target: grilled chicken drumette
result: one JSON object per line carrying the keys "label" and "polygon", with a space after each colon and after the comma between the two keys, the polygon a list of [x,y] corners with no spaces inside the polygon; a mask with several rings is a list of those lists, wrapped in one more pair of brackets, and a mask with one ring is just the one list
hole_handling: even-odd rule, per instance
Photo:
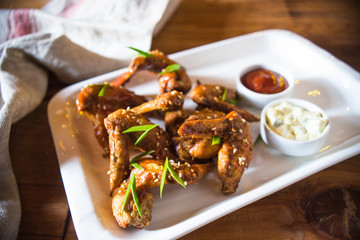
{"label": "grilled chicken drumette", "polygon": [[215,136],[220,136],[222,140],[221,147],[218,153],[218,170],[219,176],[222,181],[222,190],[225,194],[229,194],[235,192],[244,171],[247,167],[252,157],[252,142],[250,129],[248,124],[237,112],[233,111],[225,115],[227,116],[211,119],[206,119],[187,121],[181,125],[178,131],[180,136],[191,136],[209,139]]}
{"label": "grilled chicken drumette", "polygon": [[[258,117],[243,109],[236,105],[231,103],[231,100],[236,100],[237,98],[236,92],[230,89],[227,89],[225,87],[218,85],[205,84],[201,84],[192,89],[191,96],[192,100],[201,106],[228,113],[232,111],[236,111],[240,116],[249,122],[259,121]],[[226,94],[224,94],[225,89],[227,90]]]}
{"label": "grilled chicken drumette", "polygon": [[[126,190],[129,183],[128,181],[124,181],[118,189],[114,192],[114,196],[112,202],[112,207],[113,213],[119,225],[125,228],[132,225],[140,229],[148,225],[151,219],[151,214],[153,203],[153,196],[149,190],[160,185],[164,167],[164,160],[144,159],[138,164],[145,169],[141,170],[134,168],[131,171],[131,176],[135,174],[136,190],[139,197],[139,200],[142,212],[142,216],[140,217],[133,199],[130,200],[125,207],[124,211],[121,210],[124,203]],[[212,169],[212,163],[196,164],[180,164],[170,161],[170,163],[175,171],[180,177],[186,185],[195,184],[207,173]],[[165,184],[174,184],[176,182],[170,175],[166,179]]]}
{"label": "grilled chicken drumette", "polygon": [[[114,86],[103,84],[94,84],[84,87],[78,95],[76,102],[78,111],[85,113],[88,118],[92,121],[95,135],[100,145],[104,150],[107,155],[109,152],[109,146],[108,135],[103,123],[105,118],[111,113],[116,110],[130,107],[131,108],[139,105],[146,102],[145,98],[137,95],[132,92],[121,86],[116,87]],[[106,89],[105,91],[103,90],[103,94],[99,94],[102,89]]]}
{"label": "grilled chicken drumette", "polygon": [[176,62],[170,59],[163,53],[157,50],[149,52],[150,56],[139,56],[133,59],[126,72],[119,76],[113,83],[115,85],[123,85],[133,77],[137,72],[142,70],[146,70],[153,73],[158,74],[158,78],[160,93],[167,92],[174,90],[180,91],[185,94],[190,90],[191,86],[191,80],[185,71],[184,67],[180,67],[178,70],[159,74],[166,69],[169,65],[176,64]]}
{"label": "grilled chicken drumette", "polygon": [[[190,135],[177,135],[172,139],[175,145],[176,151],[179,157],[183,161],[192,162],[202,160],[207,160],[217,156],[221,146],[220,144],[212,144],[212,137],[206,137],[189,134]],[[191,122],[197,120],[208,120],[226,116],[225,113],[207,108],[205,108],[194,112],[182,122]],[[182,123],[177,127],[178,130]]]}
{"label": "grilled chicken drumette", "polygon": [[174,152],[170,135],[158,126],[149,132],[145,140],[134,146],[137,139],[141,136],[143,132],[122,133],[126,130],[134,126],[154,124],[141,113],[149,112],[157,109],[165,110],[172,110],[181,107],[184,100],[183,94],[176,91],[173,91],[168,93],[163,93],[156,98],[139,106],[132,109],[120,109],[110,114],[104,121],[109,137],[110,159],[110,194],[115,190],[128,175],[130,171],[129,161],[130,151],[134,147],[144,152],[154,151],[151,155],[156,159],[164,159],[167,157],[170,159],[178,159],[176,153]]}

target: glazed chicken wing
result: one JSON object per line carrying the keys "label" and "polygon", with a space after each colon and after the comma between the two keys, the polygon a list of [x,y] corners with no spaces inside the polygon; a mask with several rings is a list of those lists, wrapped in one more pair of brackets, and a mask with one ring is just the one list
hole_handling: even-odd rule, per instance
{"label": "glazed chicken wing", "polygon": [[[92,121],[94,128],[95,137],[96,137],[100,145],[104,150],[107,155],[109,152],[109,146],[108,135],[103,123],[105,118],[112,112],[118,109],[123,108],[134,107],[146,102],[145,98],[137,95],[121,86],[116,87],[103,84],[93,84],[88,86],[84,87],[78,95],[76,102],[78,111],[85,113],[88,118]],[[99,97],[99,93],[102,89],[106,89],[103,95]]]}
{"label": "glazed chicken wing", "polygon": [[[104,122],[109,135],[110,161],[110,193],[112,193],[116,188],[120,186],[121,182],[128,176],[130,167],[129,164],[129,157],[130,151],[134,146],[137,139],[141,136],[143,132],[138,132],[124,133],[122,132],[134,126],[154,124],[151,121],[142,115],[134,113],[131,109],[129,110],[119,109],[108,116]],[[145,139],[138,144],[136,148],[144,152],[155,150],[151,155],[157,159],[164,159],[167,157],[170,159],[177,159],[177,156],[173,149],[170,136],[158,126],[149,132]]]}
{"label": "glazed chicken wing", "polygon": [[[140,229],[147,226],[150,222],[153,203],[153,196],[150,191],[151,188],[160,186],[162,176],[164,167],[164,160],[145,159],[138,164],[145,169],[141,170],[134,168],[131,171],[131,176],[135,174],[136,189],[139,199],[142,212],[142,216],[140,217],[133,199],[128,202],[123,212],[122,208],[125,198],[125,194],[128,183],[128,181],[123,182],[120,187],[115,191],[112,203],[113,214],[121,227],[125,228],[132,225]],[[171,166],[186,185],[195,184],[207,173],[212,169],[212,163],[198,164],[182,164],[170,161]],[[169,175],[166,179],[165,184],[173,184],[177,182]]]}
{"label": "glazed chicken wing", "polygon": [[223,100],[223,95],[226,88],[222,86],[218,85],[204,84],[200,84],[193,89],[191,93],[191,97],[193,101],[202,106],[206,107],[227,113],[232,112],[230,111],[235,111],[242,117],[247,121],[252,122],[259,121],[258,117],[239,107],[229,102],[229,100],[233,100],[237,98],[236,94],[233,90],[227,89],[226,97],[225,95]]}
{"label": "glazed chicken wing", "polygon": [[250,129],[248,124],[237,112],[233,111],[223,117],[212,119],[208,119],[188,121],[181,125],[178,131],[179,135],[183,136],[190,135],[198,137],[209,138],[216,136],[220,136],[222,139],[222,144],[218,154],[218,168],[219,176],[222,181],[222,189],[223,193],[228,194],[235,192],[244,171],[247,167],[252,157],[252,143]]}
{"label": "glazed chicken wing", "polygon": [[166,111],[173,111],[178,109],[182,107],[183,103],[184,103],[185,97],[181,92],[174,90],[170,92],[166,92],[159,95],[154,99],[144,103],[136,107],[132,108],[132,111],[138,114],[142,114],[157,110]]}
{"label": "glazed chicken wing", "polygon": [[[172,138],[176,149],[177,154],[182,161],[193,162],[198,160],[209,159],[216,157],[220,149],[221,145],[217,144],[212,144],[212,137],[199,137],[195,135],[178,135]],[[190,122],[196,120],[206,120],[213,119],[225,116],[225,113],[218,111],[206,108],[204,108],[191,114],[184,122]]]}
{"label": "glazed chicken wing", "polygon": [[157,50],[148,52],[152,55],[147,57],[141,56],[134,58],[129,66],[127,71],[118,77],[112,84],[117,86],[125,84],[128,81],[139,71],[144,70],[158,74],[158,78],[160,93],[169,92],[173,90],[177,90],[186,93],[190,90],[191,86],[191,80],[183,67],[175,71],[162,74],[159,74],[169,66],[169,65],[176,64],[176,62],[170,59],[163,53]]}

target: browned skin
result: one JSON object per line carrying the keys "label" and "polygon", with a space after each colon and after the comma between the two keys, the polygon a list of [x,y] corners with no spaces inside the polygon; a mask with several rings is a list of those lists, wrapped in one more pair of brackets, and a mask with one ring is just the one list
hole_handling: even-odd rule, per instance
{"label": "browned skin", "polygon": [[[145,159],[138,163],[145,170],[141,170],[134,168],[131,171],[131,176],[135,174],[137,192],[141,206],[142,213],[142,217],[140,217],[135,204],[131,197],[122,213],[122,210],[126,189],[128,185],[128,180],[123,182],[120,187],[115,192],[112,202],[113,215],[114,215],[119,225],[124,228],[132,225],[139,229],[148,226],[151,220],[151,214],[153,203],[153,195],[148,191],[152,188],[160,186],[162,176],[163,172],[164,160]],[[170,161],[171,165],[180,178],[187,184],[195,184],[207,173],[212,169],[213,165],[212,163],[200,164],[180,164]],[[169,174],[164,184],[171,184],[178,183]]]}
{"label": "browned skin", "polygon": [[93,84],[88,86],[84,87],[78,95],[76,102],[78,111],[85,113],[88,118],[92,121],[94,128],[94,132],[97,139],[99,143],[104,150],[107,155],[109,152],[109,146],[108,135],[103,123],[105,118],[112,112],[116,110],[121,108],[134,107],[146,102],[145,98],[137,95],[121,86],[115,87],[110,85],[106,90],[104,96],[98,96],[99,92],[103,88],[104,84]]}
{"label": "browned skin", "polygon": [[173,90],[173,91],[160,94],[154,99],[144,103],[136,107],[132,108],[132,111],[138,114],[142,114],[157,110],[166,111],[172,111],[181,108],[184,102],[185,98],[185,97],[182,93],[175,90]]}
{"label": "browned skin", "polygon": [[[225,87],[218,85],[204,84],[200,84],[193,89],[191,93],[191,97],[193,101],[202,106],[209,107],[209,108],[221,111],[228,113],[232,111],[236,111],[241,117],[250,122],[259,121],[259,118],[250,113],[244,109],[243,109],[238,106],[232,104],[225,100],[222,100],[222,97],[225,90]],[[228,89],[225,99],[232,100],[236,99],[234,96],[234,91]]]}
{"label": "browned skin", "polygon": [[[129,152],[134,146],[135,141],[140,137],[143,132],[138,132],[124,133],[122,132],[133,126],[154,124],[152,122],[142,115],[134,113],[131,109],[129,110],[119,109],[108,116],[104,122],[109,135],[110,159],[110,194],[114,191],[129,174]],[[149,132],[145,139],[138,144],[136,148],[142,151],[147,152],[153,150],[152,156],[157,159],[164,159],[167,157],[170,159],[177,159],[177,156],[173,149],[170,136],[162,129],[158,126]]]}
{"label": "browned skin", "polygon": [[192,135],[198,137],[211,138],[214,136],[222,136],[222,145],[218,155],[218,168],[219,176],[222,181],[222,189],[223,193],[228,194],[235,192],[237,188],[243,173],[247,167],[252,158],[252,142],[250,128],[247,122],[236,112],[232,111],[224,117],[213,119],[188,121],[182,124],[178,131],[179,135]]}
{"label": "browned skin", "polygon": [[[212,144],[212,137],[199,137],[192,135],[185,135],[181,136],[177,135],[179,136],[173,137],[173,141],[176,149],[177,154],[182,161],[193,162],[199,160],[206,159],[210,159],[217,156],[221,146],[220,144]],[[195,121],[193,120],[213,119],[225,116],[225,113],[218,111],[205,108],[191,114],[184,122]]]}
{"label": "browned skin", "polygon": [[179,110],[167,111],[165,112],[164,123],[165,123],[166,131],[172,136],[173,136],[177,135],[177,131],[181,124],[184,122],[188,115],[183,109],[177,109]]}
{"label": "browned skin", "polygon": [[[144,57],[140,56],[133,59],[126,72],[119,76],[112,84],[116,86],[124,84],[130,80],[138,71],[145,70],[158,74],[164,70],[168,66],[172,64],[176,64],[176,62],[170,59],[163,53],[157,50],[148,52],[154,56],[148,57]],[[180,69],[174,72],[158,75],[159,86],[160,88],[160,93],[169,92],[173,90],[177,90],[182,92],[185,94],[190,90],[191,86],[191,80],[182,66]]]}

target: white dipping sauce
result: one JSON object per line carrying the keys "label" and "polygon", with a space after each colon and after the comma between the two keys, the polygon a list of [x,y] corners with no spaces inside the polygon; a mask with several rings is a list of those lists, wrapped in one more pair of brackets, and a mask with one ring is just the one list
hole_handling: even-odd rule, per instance
{"label": "white dipping sauce", "polygon": [[287,102],[283,102],[270,108],[268,108],[266,114],[266,119],[269,126],[273,131],[282,136],[293,140],[297,140],[301,141],[314,139],[321,135],[328,123],[328,119],[324,118],[321,113],[316,112],[312,112]]}

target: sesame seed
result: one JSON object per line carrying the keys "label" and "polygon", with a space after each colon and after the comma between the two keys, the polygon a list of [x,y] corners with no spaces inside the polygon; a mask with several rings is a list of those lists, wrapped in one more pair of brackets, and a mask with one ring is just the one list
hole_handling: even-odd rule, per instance
{"label": "sesame seed", "polygon": [[229,121],[233,121],[233,118],[230,118]]}
{"label": "sesame seed", "polygon": [[180,179],[182,177],[182,173],[180,171],[179,175]]}
{"label": "sesame seed", "polygon": [[187,185],[187,181],[184,181],[184,185],[186,186]]}
{"label": "sesame seed", "polygon": [[154,181],[154,182],[158,182],[160,180],[156,178]]}
{"label": "sesame seed", "polygon": [[242,122],[244,122],[245,124],[246,120],[242,118],[242,120],[241,118]]}
{"label": "sesame seed", "polygon": [[237,150],[235,147],[233,150],[233,154],[234,154],[238,151]]}
{"label": "sesame seed", "polygon": [[216,127],[215,127],[210,130],[214,131],[216,130]]}

